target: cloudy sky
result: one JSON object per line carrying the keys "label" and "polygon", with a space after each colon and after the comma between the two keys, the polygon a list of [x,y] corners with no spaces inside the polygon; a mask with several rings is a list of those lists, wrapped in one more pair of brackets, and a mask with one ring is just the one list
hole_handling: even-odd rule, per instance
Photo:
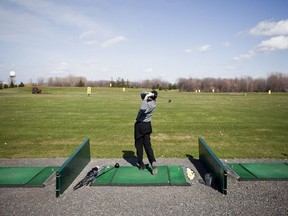
{"label": "cloudy sky", "polygon": [[131,81],[138,81],[146,79],[160,79],[171,82],[175,82],[180,78],[203,78],[207,77],[222,78],[230,78],[251,76],[252,78],[265,77],[275,72],[288,73],[288,0],[135,0],[0,0],[0,80],[8,81],[10,71],[16,71],[16,83],[35,81],[40,78],[73,76],[83,76],[90,80],[108,80],[120,78]]}

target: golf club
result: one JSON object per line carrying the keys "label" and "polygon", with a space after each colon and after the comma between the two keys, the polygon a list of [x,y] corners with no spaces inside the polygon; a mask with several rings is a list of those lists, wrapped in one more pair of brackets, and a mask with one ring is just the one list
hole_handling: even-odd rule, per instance
{"label": "golf club", "polygon": [[98,176],[97,177],[97,178],[101,176],[115,168],[119,169],[118,168],[120,167],[119,163],[116,163],[113,167],[105,171],[100,170],[100,172]]}
{"label": "golf club", "polygon": [[169,104],[172,100],[169,98],[164,97],[160,96],[158,96],[158,98],[167,99],[168,101]]}
{"label": "golf club", "polygon": [[101,176],[115,168],[119,169],[118,168],[120,167],[119,163],[116,163],[114,166],[105,171],[104,171],[97,166],[93,168],[87,174],[73,189],[75,190],[85,185],[87,186],[89,185],[91,186],[96,179],[97,178]]}

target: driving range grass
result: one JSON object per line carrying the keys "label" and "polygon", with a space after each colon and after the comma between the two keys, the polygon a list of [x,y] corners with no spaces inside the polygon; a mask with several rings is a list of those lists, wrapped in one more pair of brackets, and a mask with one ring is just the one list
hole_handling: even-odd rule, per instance
{"label": "driving range grass", "polygon": [[[0,90],[0,158],[35,158],[68,157],[86,138],[90,138],[91,150],[92,157],[103,158],[115,158],[122,157],[125,152],[135,152],[134,143],[134,123],[140,103],[140,92],[146,89],[126,89],[124,93],[121,88],[92,88],[92,94],[88,96],[85,88],[55,88],[41,87],[43,93],[38,95],[31,94],[31,88],[20,88]],[[198,136],[202,137],[210,146],[219,158],[288,158],[288,93],[282,93],[246,93],[221,94],[217,93],[192,93],[173,91],[159,91],[160,96],[171,98],[173,102],[159,98],[156,110],[152,118],[153,132],[151,137],[156,157],[177,157],[184,158],[187,154],[198,158]]]}

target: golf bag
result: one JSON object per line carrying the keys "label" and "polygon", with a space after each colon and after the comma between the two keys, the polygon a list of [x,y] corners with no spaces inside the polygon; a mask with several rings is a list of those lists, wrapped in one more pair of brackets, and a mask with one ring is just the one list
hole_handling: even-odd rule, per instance
{"label": "golf bag", "polygon": [[98,166],[97,166],[93,168],[92,168],[82,180],[76,185],[75,185],[73,189],[75,190],[85,185],[87,186],[89,185],[90,187],[95,180],[99,174],[100,170]]}

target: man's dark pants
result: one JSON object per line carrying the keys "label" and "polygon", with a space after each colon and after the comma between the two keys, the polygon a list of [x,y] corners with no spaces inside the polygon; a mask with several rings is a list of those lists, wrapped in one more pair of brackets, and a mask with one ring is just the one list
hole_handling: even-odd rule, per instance
{"label": "man's dark pants", "polygon": [[152,165],[152,163],[156,161],[154,155],[150,140],[150,136],[152,132],[152,127],[151,122],[136,122],[134,126],[134,135],[135,143],[136,153],[138,160],[139,165],[143,164],[143,146],[150,164]]}

